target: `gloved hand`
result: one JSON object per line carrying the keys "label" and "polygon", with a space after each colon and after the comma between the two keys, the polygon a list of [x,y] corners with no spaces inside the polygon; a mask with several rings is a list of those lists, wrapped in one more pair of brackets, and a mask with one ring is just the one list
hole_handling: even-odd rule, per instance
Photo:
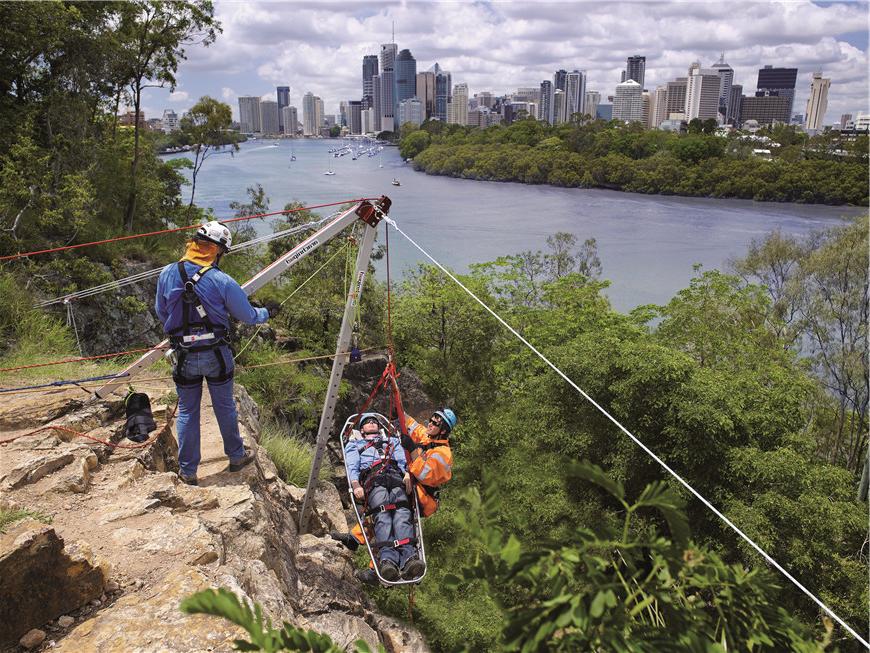
{"label": "gloved hand", "polygon": [[268,310],[269,318],[274,318],[281,310],[281,305],[276,302],[272,301],[266,301],[263,307]]}
{"label": "gloved hand", "polygon": [[400,440],[401,438],[401,443],[403,448],[409,451],[411,451],[419,446],[410,436],[406,434],[402,434]]}

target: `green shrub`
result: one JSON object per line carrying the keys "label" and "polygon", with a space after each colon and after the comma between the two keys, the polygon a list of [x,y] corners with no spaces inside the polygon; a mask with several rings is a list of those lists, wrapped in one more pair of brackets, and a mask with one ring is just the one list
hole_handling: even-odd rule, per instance
{"label": "green shrub", "polygon": [[50,524],[52,520],[51,516],[39,511],[35,511],[27,509],[12,509],[0,508],[0,533],[4,533],[11,524],[29,518],[48,524]]}
{"label": "green shrub", "polygon": [[[264,447],[277,468],[282,479],[289,484],[299,487],[305,487],[310,471],[313,458],[313,450],[309,444],[296,437],[282,433],[279,426],[273,422],[266,422],[261,429],[260,445]],[[329,475],[328,467],[321,467],[320,478],[325,480]]]}

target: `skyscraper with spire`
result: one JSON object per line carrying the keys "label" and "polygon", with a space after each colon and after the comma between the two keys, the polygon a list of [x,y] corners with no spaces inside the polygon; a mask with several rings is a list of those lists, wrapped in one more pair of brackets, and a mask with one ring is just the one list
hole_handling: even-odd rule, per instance
{"label": "skyscraper with spire", "polygon": [[736,117],[730,115],[730,94],[734,76],[734,71],[732,67],[724,61],[724,52],[720,55],[720,59],[717,63],[713,64],[711,68],[716,71],[720,79],[719,96],[719,113],[724,116],[725,123],[729,123]]}

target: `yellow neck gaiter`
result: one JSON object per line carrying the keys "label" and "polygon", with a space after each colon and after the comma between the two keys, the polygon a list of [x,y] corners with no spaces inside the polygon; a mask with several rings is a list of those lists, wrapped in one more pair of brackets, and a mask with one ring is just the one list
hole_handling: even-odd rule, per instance
{"label": "yellow neck gaiter", "polygon": [[201,266],[214,265],[219,252],[219,246],[211,243],[200,240],[193,240],[188,242],[185,254],[181,260],[185,260]]}

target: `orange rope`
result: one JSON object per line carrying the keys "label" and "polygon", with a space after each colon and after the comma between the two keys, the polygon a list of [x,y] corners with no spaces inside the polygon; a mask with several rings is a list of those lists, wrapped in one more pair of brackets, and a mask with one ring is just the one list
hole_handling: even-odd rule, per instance
{"label": "orange rope", "polygon": [[0,372],[8,372],[33,368],[57,365],[61,364],[110,358],[135,353],[150,351],[157,348],[165,348],[169,345],[157,346],[136,349],[99,355],[60,360],[50,362],[27,365],[15,367],[4,368],[0,368]]}
{"label": "orange rope", "polygon": [[[58,252],[98,245],[159,235],[199,228],[199,224],[180,227],[118,237],[85,243],[71,245],[4,256],[0,256],[0,261],[4,261],[50,253]],[[335,202],[292,209],[237,217],[220,220],[224,224],[279,215],[283,215],[303,211],[369,200],[374,200],[379,198],[358,198]]]}

